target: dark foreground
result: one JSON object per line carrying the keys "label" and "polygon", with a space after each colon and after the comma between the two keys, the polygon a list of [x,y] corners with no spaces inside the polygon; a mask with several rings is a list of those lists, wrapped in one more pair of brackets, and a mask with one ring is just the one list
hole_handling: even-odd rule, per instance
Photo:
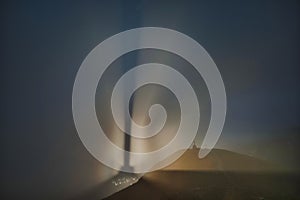
{"label": "dark foreground", "polygon": [[146,200],[151,199],[155,200],[160,199],[182,199],[186,200],[190,199],[217,200],[300,200],[300,178],[299,173],[275,172],[246,172],[212,171],[158,171],[147,174],[135,184],[107,198],[107,200],[128,199],[141,199]]}

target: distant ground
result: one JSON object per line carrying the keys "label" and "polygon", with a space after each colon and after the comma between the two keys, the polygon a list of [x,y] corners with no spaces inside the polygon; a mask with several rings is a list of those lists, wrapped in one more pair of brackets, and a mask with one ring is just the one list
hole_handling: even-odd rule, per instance
{"label": "distant ground", "polygon": [[296,200],[300,199],[299,183],[299,175],[279,173],[257,173],[235,172],[207,172],[173,171],[159,171],[148,174],[140,179],[139,182],[107,198],[107,200],[132,199],[154,200],[161,199],[180,199],[185,200],[192,199],[215,200],[266,200],[270,199],[275,200]]}
{"label": "distant ground", "polygon": [[281,167],[272,163],[259,159],[253,157],[240,154],[225,150],[217,149],[213,149],[205,158],[201,159],[198,158],[199,148],[195,148],[191,149],[188,149],[180,158],[170,165],[162,170],[173,170],[188,171],[186,170],[193,171],[249,171],[253,172],[258,171],[274,171],[283,170]]}
{"label": "distant ground", "polygon": [[295,171],[289,171],[281,168],[270,163],[247,156],[223,150],[213,150],[206,158],[199,160],[197,156],[199,149],[190,149],[185,152],[181,158],[166,168],[162,170],[146,174],[135,184],[127,188],[108,197],[107,200],[128,199],[141,199],[145,200],[168,199],[178,199],[229,200],[266,200],[270,199],[279,200],[300,200],[300,174]]}

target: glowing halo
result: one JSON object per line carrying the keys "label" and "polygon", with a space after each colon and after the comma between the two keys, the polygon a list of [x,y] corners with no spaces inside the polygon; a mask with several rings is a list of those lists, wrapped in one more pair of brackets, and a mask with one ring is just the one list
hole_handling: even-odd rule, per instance
{"label": "glowing halo", "polygon": [[[224,84],[221,76],[216,65],[212,59],[202,46],[194,40],[186,35],[170,29],[155,27],[143,27],[125,31],[117,34],[105,40],[98,45],[90,52],[81,65],[76,76],[73,89],[72,102],[73,117],[78,134],[85,147],[95,158],[104,164],[114,169],[132,173],[143,173],[156,170],[166,166],[173,162],[181,156],[183,152],[165,162],[161,162],[180,150],[188,148],[192,143],[197,133],[200,116],[199,108],[195,93],[187,88],[191,87],[184,77],[178,72],[170,67],[158,63],[146,64],[134,68],[133,70],[148,70],[150,75],[149,79],[141,81],[140,85],[151,83],[161,84],[155,78],[154,73],[174,73],[176,78],[170,81],[180,80],[180,84],[168,83],[167,87],[176,92],[182,111],[180,128],[175,137],[165,146],[155,151],[144,153],[128,152],[118,147],[109,140],[104,133],[98,121],[95,108],[95,96],[98,83],[106,68],[115,60],[119,57],[131,51],[148,48],[157,49],[171,52],[180,56],[189,62],[202,76],[207,86],[211,100],[211,118],[209,126],[201,147],[204,151],[200,151],[199,157],[205,157],[216,143],[221,133],[225,121],[226,111],[226,96]],[[146,138],[154,134],[162,126],[158,126],[154,119],[154,126],[150,125],[150,130],[155,131],[149,135],[149,131],[144,135],[139,135],[137,131],[145,128],[136,126],[136,131],[130,132],[123,127],[122,120],[118,120],[118,116],[124,116],[118,113],[121,110],[112,106],[113,115],[118,126],[132,136]],[[159,112],[163,115],[164,109],[156,105],[151,107],[149,111],[151,118],[151,113]],[[184,92],[190,91],[183,94],[184,99],[177,95],[180,91],[171,87],[176,86],[185,88]],[[118,105],[114,102],[118,96],[119,89],[114,88],[112,101],[112,105]],[[123,166],[123,159],[124,155],[130,157],[130,166]],[[193,131],[184,132],[185,126],[191,126]],[[133,92],[134,88],[128,88],[128,94]],[[122,75],[121,79],[127,75],[130,71]],[[190,106],[184,106],[187,102]],[[183,110],[189,110],[188,114]],[[183,120],[183,116],[189,116]],[[162,85],[166,85],[165,81]]]}

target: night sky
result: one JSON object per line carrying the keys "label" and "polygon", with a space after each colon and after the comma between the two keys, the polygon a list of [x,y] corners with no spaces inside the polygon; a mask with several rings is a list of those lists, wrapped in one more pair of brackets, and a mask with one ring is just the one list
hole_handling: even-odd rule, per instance
{"label": "night sky", "polygon": [[[227,116],[222,135],[216,147],[277,161],[282,157],[288,157],[291,163],[298,158],[300,125],[300,3],[296,1],[257,1],[248,2],[234,1],[107,1],[80,1],[68,2],[52,1],[45,3],[38,1],[19,2],[13,1],[1,2],[0,22],[1,28],[0,38],[1,42],[1,122],[1,196],[6,197],[10,196],[16,199],[28,197],[35,199],[63,199],[71,197],[84,190],[92,187],[110,176],[112,172],[101,164],[88,153],[77,135],[72,116],[72,90],[76,74],[83,60],[94,47],[107,38],[122,31],[143,26],[165,27],[179,31],[191,37],[200,43],[215,61],[223,78],[227,94],[228,106]],[[129,70],[125,67],[135,63],[134,55],[129,56],[128,61],[123,70]],[[201,145],[201,135],[195,143]],[[277,158],[278,151],[283,154]]]}

